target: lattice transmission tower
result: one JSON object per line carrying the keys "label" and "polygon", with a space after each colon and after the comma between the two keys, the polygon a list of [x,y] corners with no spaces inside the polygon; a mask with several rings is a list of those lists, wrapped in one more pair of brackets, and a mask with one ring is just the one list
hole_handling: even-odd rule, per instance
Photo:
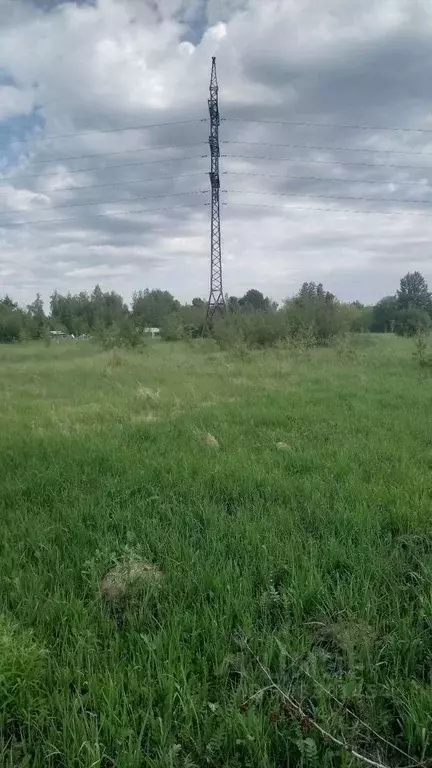
{"label": "lattice transmission tower", "polygon": [[210,290],[204,330],[211,326],[215,313],[225,314],[226,309],[223,291],[220,216],[220,201],[219,197],[220,191],[219,160],[220,155],[219,138],[219,128],[220,122],[218,100],[218,85],[216,69],[216,58],[212,56],[212,63],[208,103],[210,119],[210,131],[209,142],[211,158],[210,178],[211,188],[211,255]]}

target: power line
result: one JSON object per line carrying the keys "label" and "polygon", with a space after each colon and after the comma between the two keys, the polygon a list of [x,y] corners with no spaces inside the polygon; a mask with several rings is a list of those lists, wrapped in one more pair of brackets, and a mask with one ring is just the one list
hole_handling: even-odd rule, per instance
{"label": "power line", "polygon": [[309,164],[339,165],[346,166],[374,168],[389,168],[399,170],[407,169],[414,170],[419,170],[432,171],[432,166],[408,165],[405,164],[401,165],[397,164],[381,163],[376,164],[364,162],[346,161],[329,160],[289,157],[282,158],[267,156],[241,155],[233,154],[222,154],[221,157],[228,158],[255,160],[261,160],[274,161],[279,163],[284,161],[291,162]]}
{"label": "power line", "polygon": [[[198,172],[194,172],[179,174],[174,175],[176,176],[166,176],[147,179],[138,179],[115,181],[106,182],[106,183],[77,186],[66,187],[62,189],[52,191],[48,194],[58,194],[71,191],[104,187],[109,187],[127,184],[140,184],[168,180],[174,180],[178,178],[197,176],[203,176],[205,171],[200,171]],[[1,211],[0,215],[2,215]]]}
{"label": "power line", "polygon": [[205,159],[208,155],[195,155],[195,156],[142,161],[136,163],[122,164],[117,164],[106,166],[93,167],[82,169],[78,169],[56,172],[47,171],[36,174],[12,176],[14,177],[0,179],[0,185],[11,183],[25,179],[31,179],[44,177],[63,176],[67,173],[67,175],[71,175],[79,173],[89,173],[95,171],[103,171],[113,169],[119,169],[143,166],[150,164],[155,164],[185,160]]}
{"label": "power line", "polygon": [[[0,229],[5,228],[23,226],[29,224],[48,224],[71,221],[80,221],[87,218],[105,217],[122,214],[131,215],[146,212],[153,213],[151,212],[170,211],[176,209],[185,209],[198,208],[198,206],[189,205],[181,205],[167,206],[156,208],[145,208],[130,210],[124,210],[90,214],[91,215],[78,216],[52,219],[48,220],[43,219],[4,223],[0,223]],[[209,206],[209,202],[203,204],[204,207]]]}
{"label": "power line", "polygon": [[[48,211],[64,208],[75,207],[82,207],[96,205],[103,205],[105,204],[110,205],[132,202],[138,200],[157,199],[166,197],[179,196],[191,194],[206,194],[207,190],[197,190],[197,191],[169,193],[165,193],[161,195],[149,196],[141,196],[133,198],[126,198],[112,201],[108,200],[89,201],[78,203],[68,203],[49,207]],[[12,210],[7,212],[2,212],[0,215],[9,215],[18,213],[22,213],[22,211]],[[1,223],[0,226],[4,226]]]}
{"label": "power line", "polygon": [[[386,184],[397,184],[399,183],[391,180],[368,180],[362,179],[340,178],[294,175],[272,174],[248,172],[236,172],[226,171],[223,175],[238,176],[251,176],[265,178],[274,178],[288,180],[302,180],[313,181],[334,182],[350,184],[352,183],[385,185]],[[418,185],[423,186],[423,182],[419,181],[407,181],[403,184],[410,185]]]}
{"label": "power line", "polygon": [[[289,210],[314,211],[319,211],[333,213],[354,213],[369,214],[387,216],[403,216],[408,213],[408,214],[418,216],[430,216],[430,212],[418,211],[406,211],[402,212],[398,211],[384,211],[348,208],[340,209],[316,207],[314,206],[304,206],[290,205]],[[254,204],[231,201],[227,202],[225,201],[220,204],[226,207],[236,206],[243,207],[273,209],[280,211],[280,207],[276,205],[266,204]]]}
{"label": "power line", "polygon": [[[108,171],[112,168],[137,168],[146,165],[153,165],[157,163],[170,163],[177,162],[181,160],[200,160],[205,159],[208,155],[192,155],[192,157],[170,157],[165,160],[143,160],[138,163],[121,163],[117,165],[102,165],[96,168],[79,168],[72,171],[68,169],[66,172],[68,176],[78,173],[90,173],[93,171]],[[57,171],[53,172],[47,171],[44,173],[35,173],[23,176],[12,176],[9,178],[0,179],[0,185],[25,179],[38,179],[47,176],[64,176],[66,171]],[[79,187],[71,187],[71,189],[79,189]]]}
{"label": "power line", "polygon": [[205,146],[206,142],[196,142],[179,145],[172,144],[148,147],[126,150],[121,150],[103,153],[96,153],[88,155],[82,155],[66,157],[41,159],[42,160],[31,160],[29,164],[59,163],[74,160],[78,160],[91,159],[101,157],[114,156],[126,154],[130,154],[145,151],[150,151],[170,149],[180,149],[198,146]]}
{"label": "power line", "polygon": [[[307,149],[315,151],[346,152],[360,152],[394,154],[409,154],[426,157],[432,157],[432,153],[417,152],[413,151],[375,149],[371,148],[331,147],[327,146],[284,143],[258,142],[223,140],[222,144],[251,146],[284,147],[298,149]],[[49,158],[37,160],[31,160],[30,164],[35,164],[58,163],[69,161],[90,159],[143,152],[170,149],[180,149],[201,146],[205,146],[205,142],[194,142],[179,145],[177,144],[171,144],[156,146],[148,146],[134,149],[100,153],[94,153],[87,155],[79,155]]]}
{"label": "power line", "polygon": [[[305,164],[312,164],[335,165],[371,168],[388,168],[398,170],[409,170],[432,171],[432,166],[425,166],[405,164],[371,163],[363,162],[313,159],[300,159],[293,157],[284,157],[280,158],[267,155],[263,156],[250,155],[222,154],[221,158],[228,159],[263,160],[277,162],[291,162]],[[72,175],[79,173],[86,173],[133,167],[140,167],[146,165],[194,160],[207,158],[207,154],[170,158],[163,158],[156,160],[148,160],[125,164],[125,163],[77,169],[69,169],[57,172],[51,171],[0,178],[0,185],[11,183],[27,179],[46,177],[62,176],[66,173]],[[73,159],[87,159],[87,157],[104,157],[108,155],[115,155],[128,154],[143,151],[143,149],[127,150],[112,153],[108,153],[72,158]],[[60,162],[61,160],[52,160],[52,162]],[[187,147],[196,145],[183,145]]]}
{"label": "power line", "polygon": [[[363,124],[325,123],[318,123],[311,121],[295,121],[272,119],[260,119],[236,117],[225,117],[220,120],[224,122],[246,122],[270,124],[277,124],[298,126],[327,128],[328,127],[335,128],[363,130],[410,132],[432,133],[432,129],[422,128],[416,128],[405,126],[378,126]],[[36,91],[32,91],[31,94],[33,96],[36,109],[42,110],[46,107],[51,105],[60,103],[67,104],[67,100],[59,98],[46,100]]]}
{"label": "power line", "polygon": [[[56,172],[51,171],[0,178],[0,186],[13,183],[17,181],[47,177],[70,175],[135,167],[141,167],[146,165],[204,159],[209,156],[205,154],[186,157],[164,158],[156,160],[148,160],[125,164],[124,163],[70,170]],[[398,170],[409,170],[432,171],[432,166],[406,165],[389,164],[385,163],[377,164],[364,162],[344,161],[330,161],[318,159],[306,159],[302,160],[294,157],[284,157],[280,158],[268,156],[222,154],[221,158],[228,159],[263,160],[277,162],[293,162],[297,164],[319,164],[328,165],[362,167],[373,169],[378,168],[388,168]],[[141,151],[142,150],[126,150],[124,154]],[[411,181],[405,183],[416,184],[423,183]],[[123,154],[123,152],[117,152],[112,154]],[[95,155],[99,158],[105,155]],[[392,181],[382,183],[396,183]],[[232,173],[228,171],[224,173]]]}
{"label": "power line", "polygon": [[[342,196],[338,196],[322,194],[314,194],[313,197],[325,199],[344,200],[355,200],[371,202],[379,202],[411,204],[432,205],[432,200],[409,200],[402,198],[386,198],[376,197],[372,198],[346,195]],[[222,190],[225,192],[230,192],[242,194],[252,194],[268,196],[299,196],[299,192],[262,192],[247,190]]]}
{"label": "power line", "polygon": [[380,131],[411,132],[432,133],[432,128],[415,128],[395,126],[374,126],[362,124],[317,123],[306,121],[293,121],[266,119],[258,119],[233,117],[235,118],[221,118],[225,122],[244,122],[264,124],[274,124],[287,125],[297,127],[307,127],[345,129]]}
{"label": "power line", "polygon": [[397,154],[408,154],[417,155],[425,157],[432,156],[432,153],[419,152],[410,150],[392,150],[368,148],[342,147],[338,147],[283,143],[277,143],[255,142],[244,141],[224,140],[221,144],[236,144],[254,146],[286,147],[300,149],[309,149],[319,151],[325,150],[331,152],[363,152],[374,153]]}
{"label": "power line", "polygon": [[63,134],[49,134],[45,136],[37,136],[22,140],[17,140],[7,141],[8,145],[13,144],[26,144],[34,138],[36,142],[43,141],[85,136],[96,133],[108,134],[126,131],[142,130],[170,126],[177,126],[183,124],[187,124],[201,122],[206,122],[206,118],[197,118],[195,119],[189,119],[178,121],[166,122],[134,126],[130,126],[115,128],[99,128]]}

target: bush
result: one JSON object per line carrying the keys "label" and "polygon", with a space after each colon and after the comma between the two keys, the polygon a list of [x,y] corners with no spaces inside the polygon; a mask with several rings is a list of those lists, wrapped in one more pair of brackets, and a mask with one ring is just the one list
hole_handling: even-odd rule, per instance
{"label": "bush", "polygon": [[10,343],[21,340],[24,335],[24,327],[23,316],[20,310],[6,310],[2,309],[0,312],[0,343]]}
{"label": "bush", "polygon": [[430,318],[425,309],[411,308],[409,309],[403,309],[398,311],[394,324],[394,333],[400,336],[413,337],[420,332],[427,332],[430,326]]}
{"label": "bush", "polygon": [[294,339],[299,336],[312,335],[318,344],[326,344],[333,338],[348,331],[350,327],[350,316],[331,293],[324,290],[322,284],[304,283],[298,294],[284,303],[284,311],[290,330],[289,335]]}
{"label": "bush", "polygon": [[178,315],[174,314],[170,314],[165,320],[160,329],[160,336],[162,340],[167,341],[177,341],[181,340],[185,338],[185,330]]}
{"label": "bush", "polygon": [[367,306],[363,306],[355,302],[352,303],[340,305],[341,314],[343,315],[348,326],[348,331],[354,333],[358,334],[370,332],[371,330],[373,319],[373,307]]}
{"label": "bush", "polygon": [[283,313],[270,314],[260,313],[256,313],[258,314],[245,316],[243,329],[246,345],[252,348],[262,348],[274,346],[279,342],[287,338],[289,333],[289,329]]}
{"label": "bush", "polygon": [[190,339],[196,339],[201,337],[202,333],[202,327],[190,323],[185,325],[184,326],[184,334],[185,338]]}
{"label": "bush", "polygon": [[145,339],[141,330],[135,326],[133,321],[124,319],[126,320],[118,325],[114,325],[108,328],[101,327],[97,329],[94,335],[94,339],[104,351],[122,348],[125,349],[136,349],[145,345]]}
{"label": "bush", "polygon": [[245,341],[245,337],[242,325],[243,318],[240,315],[234,314],[229,314],[225,317],[216,319],[213,325],[212,332],[213,337],[216,341],[221,349],[231,349],[240,345],[244,345]]}
{"label": "bush", "polygon": [[289,306],[286,311],[287,321],[289,325],[289,334],[292,339],[302,338],[308,336],[314,338],[317,344],[326,344],[334,338],[347,332],[349,328],[347,319],[343,312],[336,306],[327,309],[323,308],[317,307],[312,311],[295,306]]}
{"label": "bush", "polygon": [[388,296],[381,299],[373,308],[372,314],[371,331],[379,333],[389,332],[393,332],[394,328],[395,319],[398,312],[398,306],[396,297],[392,296]]}
{"label": "bush", "polygon": [[245,345],[252,349],[256,349],[274,346],[279,342],[287,338],[288,334],[288,327],[284,313],[269,314],[262,312],[247,314],[232,314],[215,322],[213,329],[213,335],[221,348],[226,349]]}

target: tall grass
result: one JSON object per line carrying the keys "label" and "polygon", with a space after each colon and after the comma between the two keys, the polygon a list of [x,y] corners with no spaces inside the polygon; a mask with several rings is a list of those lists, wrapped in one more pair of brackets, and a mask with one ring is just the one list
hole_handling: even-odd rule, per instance
{"label": "tall grass", "polygon": [[[154,344],[139,352],[99,352],[89,343],[0,347],[1,553],[0,586],[0,766],[43,768],[115,768],[350,766],[359,762],[290,710],[278,689],[287,692],[310,718],[335,737],[376,761],[395,767],[414,762],[432,759],[432,604],[431,485],[432,451],[431,380],[412,360],[412,342],[385,336],[351,349],[324,349],[303,353],[279,349],[236,356],[207,341],[185,344]],[[114,563],[133,560],[155,564],[165,574],[157,589],[150,585],[119,616],[100,599],[99,582]],[[218,438],[218,452],[201,443],[207,432]],[[359,718],[390,743],[385,745]]]}

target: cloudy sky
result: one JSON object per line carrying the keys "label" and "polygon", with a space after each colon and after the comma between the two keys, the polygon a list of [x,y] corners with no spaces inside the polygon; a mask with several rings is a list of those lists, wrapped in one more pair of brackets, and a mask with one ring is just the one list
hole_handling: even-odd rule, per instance
{"label": "cloudy sky", "polygon": [[63,292],[90,289],[96,282],[129,298],[134,290],[147,287],[168,289],[182,300],[208,295],[209,249],[208,111],[207,104],[211,57],[216,55],[220,90],[221,183],[224,291],[238,295],[255,286],[278,301],[294,292],[304,280],[320,281],[342,299],[372,301],[395,290],[402,274],[419,268],[432,284],[432,4],[425,0],[168,0],[0,0],[0,295],[7,293],[26,304],[40,291],[46,300],[55,288]]}

